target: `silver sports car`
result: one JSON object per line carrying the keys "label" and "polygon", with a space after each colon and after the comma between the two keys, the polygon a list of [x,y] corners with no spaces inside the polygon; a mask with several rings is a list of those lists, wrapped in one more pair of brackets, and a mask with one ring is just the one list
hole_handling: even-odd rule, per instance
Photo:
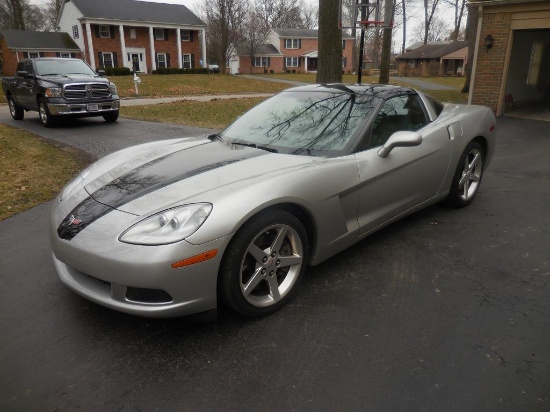
{"label": "silver sports car", "polygon": [[205,137],[158,141],[129,148],[107,156],[89,167],[66,186],[55,201],[51,215],[51,241],[55,266],[62,282],[87,299],[116,310],[149,317],[170,317],[213,311],[220,301],[243,315],[254,317],[273,313],[291,299],[308,265],[318,264],[388,224],[408,214],[444,199],[457,207],[469,205],[478,191],[482,176],[491,159],[496,137],[494,114],[484,107],[441,103],[410,88],[381,85],[313,85],[286,90],[251,109],[221,133]]}

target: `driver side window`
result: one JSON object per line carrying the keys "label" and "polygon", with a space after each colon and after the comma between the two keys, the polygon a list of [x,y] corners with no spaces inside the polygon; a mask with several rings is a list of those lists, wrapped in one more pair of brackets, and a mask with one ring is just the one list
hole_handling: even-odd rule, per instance
{"label": "driver side window", "polygon": [[408,94],[390,98],[384,104],[375,120],[370,142],[369,148],[381,146],[385,143],[392,134],[398,131],[416,131],[428,124],[429,120],[418,95]]}

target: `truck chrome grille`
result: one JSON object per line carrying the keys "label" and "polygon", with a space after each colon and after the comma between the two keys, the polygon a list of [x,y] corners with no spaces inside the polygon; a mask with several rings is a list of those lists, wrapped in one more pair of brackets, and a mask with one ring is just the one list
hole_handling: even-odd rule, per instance
{"label": "truck chrome grille", "polygon": [[64,86],[64,98],[70,100],[72,99],[77,100],[89,100],[107,98],[111,96],[108,85],[99,83],[89,83],[85,84],[69,84]]}

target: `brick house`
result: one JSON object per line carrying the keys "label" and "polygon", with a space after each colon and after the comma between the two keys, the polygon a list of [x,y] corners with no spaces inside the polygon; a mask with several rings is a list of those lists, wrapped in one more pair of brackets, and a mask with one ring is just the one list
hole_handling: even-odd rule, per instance
{"label": "brick house", "polygon": [[398,63],[398,76],[430,77],[448,75],[463,75],[468,53],[468,44],[465,40],[456,42],[441,42],[422,45],[397,56],[396,59]]}
{"label": "brick house", "polygon": [[18,30],[0,30],[0,74],[7,76],[14,76],[16,71],[17,63],[22,59],[27,58],[50,57],[83,58],[80,49],[67,33],[59,33],[41,32]]}
{"label": "brick house", "polygon": [[[550,2],[533,0],[475,0],[468,3],[469,8],[477,8],[479,12],[478,24],[470,88],[469,103],[485,105],[493,109],[497,115],[512,111],[521,106],[526,106],[544,110],[550,114]],[[550,121],[550,115],[546,116]]]}
{"label": "brick house", "polygon": [[[278,73],[286,72],[309,73],[317,71],[318,46],[318,30],[308,29],[297,29],[275,28],[268,33],[266,44],[262,45],[253,53],[245,46],[238,46],[229,61],[230,70],[232,74],[241,73],[264,73],[264,71]],[[352,58],[354,38],[343,33],[343,46],[342,67],[344,71],[352,72]]]}
{"label": "brick house", "polygon": [[206,67],[206,48],[205,35],[206,25],[199,18],[183,5],[156,3],[132,0],[64,0],[58,17],[57,24],[59,30],[69,33],[82,52],[86,61],[94,68],[126,67],[144,73],[150,73],[158,68],[181,68]]}

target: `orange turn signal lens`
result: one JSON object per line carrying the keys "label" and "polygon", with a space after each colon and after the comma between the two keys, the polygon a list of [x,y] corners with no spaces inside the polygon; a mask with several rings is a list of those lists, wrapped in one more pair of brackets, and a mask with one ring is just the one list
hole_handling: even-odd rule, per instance
{"label": "orange turn signal lens", "polygon": [[172,268],[178,268],[191,265],[205,261],[213,258],[217,255],[218,251],[219,250],[215,249],[210,251],[179,261],[172,264]]}

